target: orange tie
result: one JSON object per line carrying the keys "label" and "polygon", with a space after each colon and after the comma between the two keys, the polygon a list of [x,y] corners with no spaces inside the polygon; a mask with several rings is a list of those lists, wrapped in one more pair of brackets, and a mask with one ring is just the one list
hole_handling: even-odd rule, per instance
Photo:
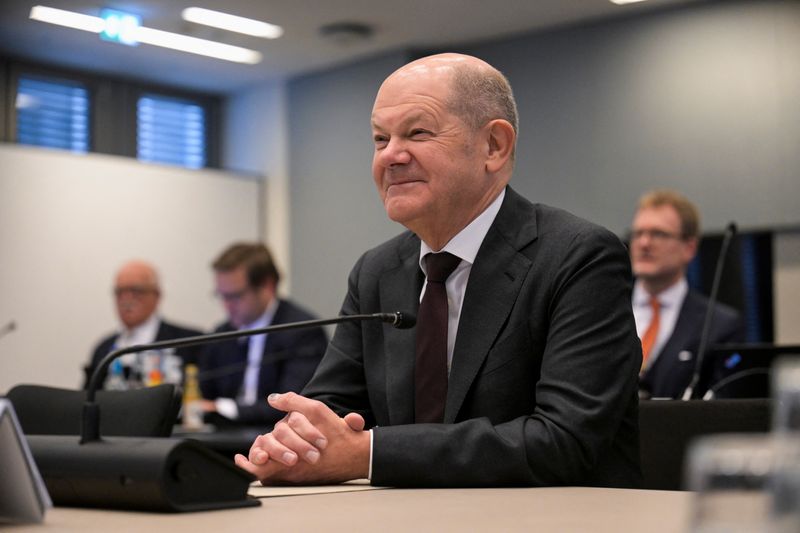
{"label": "orange tie", "polygon": [[658,299],[655,297],[651,297],[650,301],[650,305],[652,309],[652,317],[650,323],[641,340],[642,346],[642,368],[645,367],[648,357],[654,345],[657,338],[660,324],[660,305]]}

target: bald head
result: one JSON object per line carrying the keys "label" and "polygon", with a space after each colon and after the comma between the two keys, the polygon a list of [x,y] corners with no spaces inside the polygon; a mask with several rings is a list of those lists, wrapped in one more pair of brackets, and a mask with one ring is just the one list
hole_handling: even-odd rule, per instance
{"label": "bald head", "polygon": [[126,263],[119,269],[115,278],[114,294],[115,294],[118,316],[125,327],[130,329],[138,326],[145,322],[156,311],[160,297],[160,290],[157,272],[151,264],[140,260],[133,260]]}
{"label": "bald head", "polygon": [[479,129],[491,120],[502,119],[509,122],[518,134],[518,117],[516,105],[510,84],[502,73],[486,62],[476,57],[458,53],[443,53],[421,58],[405,65],[397,70],[386,79],[382,87],[400,80],[412,80],[416,78],[431,80],[446,84],[449,90],[445,99],[448,110],[465,122],[473,131]]}

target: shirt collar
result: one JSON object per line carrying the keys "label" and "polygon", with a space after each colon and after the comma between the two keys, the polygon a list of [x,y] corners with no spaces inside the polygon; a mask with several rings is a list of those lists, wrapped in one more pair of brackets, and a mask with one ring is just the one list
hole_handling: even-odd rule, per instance
{"label": "shirt collar", "polygon": [[269,326],[273,320],[275,312],[277,309],[279,302],[278,298],[273,298],[270,302],[261,316],[251,323],[243,325],[239,330],[248,330],[262,328]]}
{"label": "shirt collar", "polygon": [[[156,337],[160,323],[160,319],[157,313],[153,313],[143,322],[137,326],[128,329],[123,326],[119,336],[124,339],[135,339],[139,342],[152,342]],[[153,340],[138,341],[141,339],[151,339]]]}
{"label": "shirt collar", "polygon": [[[688,291],[688,283],[685,278],[681,278],[680,280],[657,295],[658,300],[661,307],[675,307],[683,301]],[[649,306],[651,296],[644,288],[641,281],[637,280],[634,285],[633,296],[632,300],[634,306],[639,307]]]}
{"label": "shirt collar", "polygon": [[[458,233],[442,248],[442,252],[446,251],[458,257],[469,264],[473,264],[483,240],[488,232],[500,209],[505,195],[505,189],[503,189],[494,201],[477,217]],[[420,241],[420,266],[425,273],[424,256],[433,251],[424,241]]]}

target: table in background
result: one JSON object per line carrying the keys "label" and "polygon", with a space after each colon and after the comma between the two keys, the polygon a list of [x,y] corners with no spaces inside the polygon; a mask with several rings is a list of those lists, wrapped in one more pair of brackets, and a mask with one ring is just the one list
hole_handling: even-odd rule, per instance
{"label": "table in background", "polygon": [[692,496],[691,492],[571,487],[549,488],[447,489],[393,489],[263,498],[261,507],[182,514],[162,514],[66,508],[55,508],[48,511],[44,524],[8,528],[11,532],[78,531],[149,532],[247,531],[338,532],[379,531],[386,533],[397,531],[519,531],[617,533],[623,532],[681,533],[686,530]]}

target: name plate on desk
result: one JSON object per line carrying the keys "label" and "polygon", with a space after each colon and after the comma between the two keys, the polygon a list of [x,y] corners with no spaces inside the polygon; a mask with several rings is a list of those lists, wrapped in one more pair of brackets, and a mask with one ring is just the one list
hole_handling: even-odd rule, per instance
{"label": "name plate on desk", "polygon": [[0,523],[10,523],[41,522],[47,509],[52,507],[52,503],[18,422],[11,401],[0,397],[0,469]]}

